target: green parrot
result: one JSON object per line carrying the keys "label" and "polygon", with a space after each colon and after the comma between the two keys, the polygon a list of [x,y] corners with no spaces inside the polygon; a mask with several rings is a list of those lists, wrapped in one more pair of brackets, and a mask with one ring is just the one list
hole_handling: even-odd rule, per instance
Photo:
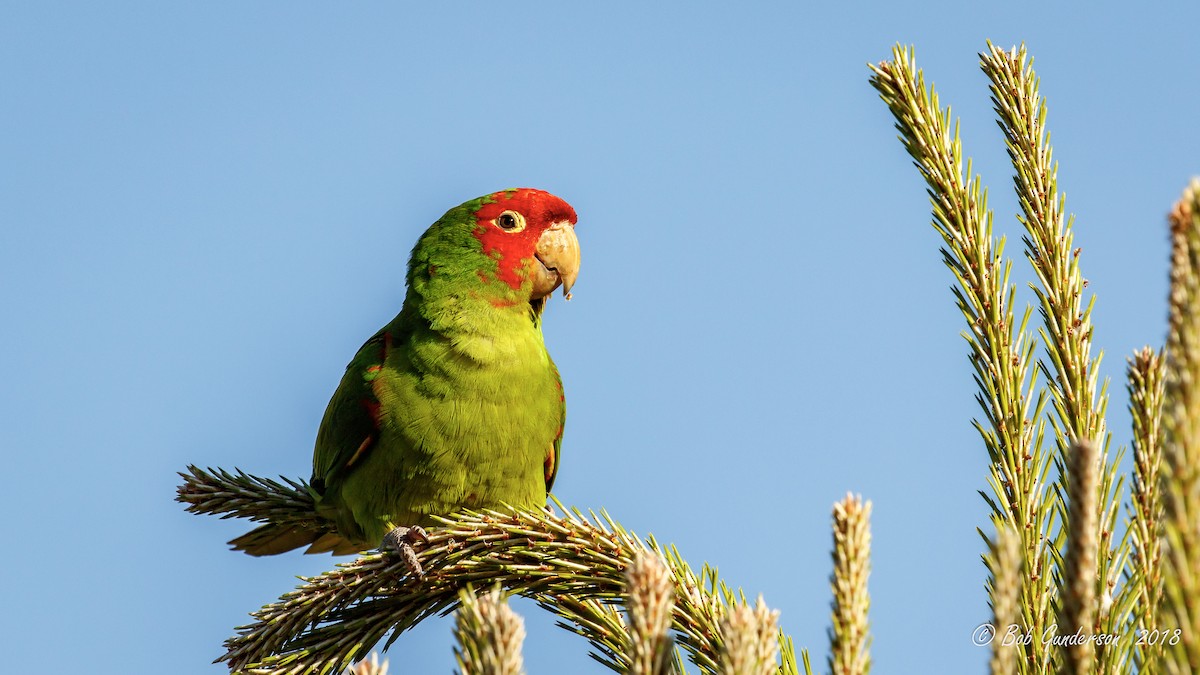
{"label": "green parrot", "polygon": [[400,313],[362,346],[349,364],[326,410],[316,438],[310,484],[319,515],[335,525],[336,533],[322,533],[288,525],[267,524],[229,542],[235,548],[256,556],[277,554],[307,545],[309,553],[346,554],[390,544],[415,563],[410,543],[422,537],[432,515],[449,513],[461,507],[488,508],[504,504],[527,509],[542,509],[557,472],[565,417],[565,400],[559,373],[544,344],[540,321],[549,295],[561,285],[568,300],[581,263],[574,209],[563,200],[542,190],[524,188],[501,191],[469,201],[448,211],[422,235],[411,254],[407,272],[407,293]]}

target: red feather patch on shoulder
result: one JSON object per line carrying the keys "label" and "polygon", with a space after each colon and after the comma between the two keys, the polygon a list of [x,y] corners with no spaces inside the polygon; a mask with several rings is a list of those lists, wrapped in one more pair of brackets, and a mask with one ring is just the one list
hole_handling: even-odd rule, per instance
{"label": "red feather patch on shoulder", "polygon": [[[520,288],[525,278],[520,261],[533,257],[539,237],[552,223],[568,220],[573,226],[578,220],[573,208],[563,200],[545,191],[529,188],[521,188],[496,192],[489,196],[492,201],[481,206],[475,213],[477,226],[473,233],[481,242],[485,254],[497,259],[497,278],[514,289]],[[525,220],[525,227],[519,231],[505,231],[493,221],[506,211],[513,211],[522,215]]]}

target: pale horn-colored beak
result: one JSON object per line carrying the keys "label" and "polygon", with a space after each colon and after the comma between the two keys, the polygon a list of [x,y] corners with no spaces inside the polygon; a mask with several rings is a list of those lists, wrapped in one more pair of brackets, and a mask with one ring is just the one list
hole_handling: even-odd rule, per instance
{"label": "pale horn-colored beak", "polygon": [[564,297],[569,300],[571,296],[570,291],[576,280],[581,260],[579,243],[572,224],[567,221],[560,221],[553,224],[540,236],[535,249],[535,257],[540,264],[534,265],[532,298],[538,299],[548,295],[561,285],[563,290]]}

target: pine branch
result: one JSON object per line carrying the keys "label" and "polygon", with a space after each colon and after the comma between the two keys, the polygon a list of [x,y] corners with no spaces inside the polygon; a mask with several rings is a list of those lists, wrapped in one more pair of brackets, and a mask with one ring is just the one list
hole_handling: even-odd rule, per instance
{"label": "pine branch", "polygon": [[[560,595],[553,598],[553,602],[537,601],[543,609],[571,619],[558,621],[556,625],[600,645],[589,653],[593,659],[615,672],[624,673],[630,669],[629,652],[630,648],[628,628],[617,606],[610,601],[591,598],[578,598],[567,595]],[[678,658],[678,650],[674,650],[673,656]]]}
{"label": "pine branch", "polygon": [[[590,640],[598,661],[623,672],[629,640],[617,607],[627,593],[625,572],[639,553],[660,556],[674,584],[675,603],[672,621],[681,648],[703,673],[716,673],[720,647],[720,620],[739,597],[719,580],[715,569],[705,566],[697,576],[673,548],[663,549],[653,538],[643,541],[604,514],[587,518],[577,511],[557,515],[546,512],[465,511],[441,519],[417,555],[428,576],[423,579],[409,578],[407,564],[395,553],[370,553],[314,578],[303,578],[301,586],[252,614],[256,622],[242,627],[226,643],[227,653],[221,657],[233,670],[280,675],[339,672],[387,635],[385,647],[425,617],[452,611],[459,601],[458,592],[469,584],[498,584],[511,592],[531,598],[557,614],[570,629]],[[191,470],[178,496],[194,512],[257,518],[265,512],[255,500],[272,504],[272,522],[300,522],[316,517],[312,503],[296,497],[301,484],[286,481],[291,487],[243,474]],[[795,656],[785,635],[778,641],[785,647],[781,675],[795,675]],[[252,500],[246,491],[259,490]],[[234,482],[245,491],[229,489]]]}
{"label": "pine branch", "polygon": [[[1025,579],[1020,586],[1019,614],[1025,633],[1042,636],[1057,613],[1063,629],[1086,637],[1117,636],[1059,653],[1058,646],[1034,639],[1012,663],[996,653],[993,670],[1045,675],[1057,670],[1114,675],[1134,666],[1155,673],[1155,621],[1179,627],[1156,637],[1168,646],[1167,673],[1200,673],[1200,180],[1194,181],[1172,214],[1173,261],[1170,330],[1165,394],[1151,351],[1144,352],[1130,372],[1135,432],[1135,469],[1130,524],[1119,539],[1115,536],[1125,477],[1117,472],[1124,450],[1111,453],[1106,425],[1107,382],[1097,386],[1101,354],[1091,355],[1093,296],[1085,300],[1078,249],[1073,248],[1073,219],[1065,216],[1065,199],[1057,190],[1057,171],[1045,126],[1046,106],[1038,93],[1038,81],[1024,48],[1003,51],[990,44],[980,62],[991,83],[992,99],[1014,168],[1027,256],[1033,267],[1046,356],[1033,367],[1036,345],[1027,330],[1029,308],[1017,326],[1013,319],[1014,286],[1008,282],[1012,263],[1003,257],[1004,238],[994,239],[985,194],[967,161],[965,175],[958,127],[917,68],[911,49],[895,47],[892,60],[872,66],[872,83],[893,114],[901,140],[925,180],[933,209],[933,225],[943,239],[942,260],[955,276],[954,295],[969,328],[966,333],[984,421],[974,421],[989,454],[991,494],[982,493],[999,532],[1014,531],[1020,536]],[[988,589],[994,609],[1008,608],[1009,581],[999,579],[998,543],[990,542]],[[1053,426],[1057,452],[1042,452],[1046,420]],[[1151,633],[1145,654],[1131,632],[1136,626]],[[1059,478],[1047,481],[1052,462]],[[1043,418],[1048,399],[1053,413]]]}
{"label": "pine branch", "polygon": [[[1162,433],[1161,416],[1163,402],[1164,358],[1148,346],[1134,353],[1127,366],[1127,384],[1130,400],[1129,408],[1132,420],[1133,434],[1134,469],[1131,498],[1128,506],[1129,520],[1127,529],[1131,534],[1131,562],[1119,600],[1129,604],[1137,635],[1160,628],[1159,609],[1162,589],[1161,570],[1162,503],[1159,484],[1162,449]],[[1134,639],[1133,659],[1138,673],[1142,675],[1155,675],[1159,669],[1161,645]]]}
{"label": "pine branch", "polygon": [[[950,109],[942,109],[933,86],[927,87],[911,49],[895,46],[892,59],[873,66],[871,82],[892,112],[903,144],[926,181],[933,210],[933,225],[943,239],[942,259],[956,279],[955,298],[969,328],[963,335],[970,345],[970,360],[986,422],[974,421],[988,451],[990,495],[980,493],[992,509],[995,523],[1021,533],[1027,577],[1022,585],[1021,614],[1026,630],[1041,636],[1052,619],[1054,595],[1051,572],[1058,554],[1056,496],[1045,494],[1051,458],[1042,448],[1047,391],[1037,386],[1038,372],[1034,365],[1035,338],[1025,330],[1032,310],[1027,307],[1019,324],[1014,321],[1015,286],[1008,281],[1012,263],[1003,256],[1004,238],[993,239],[991,210],[968,160],[964,179],[962,150],[956,121],[952,133]],[[1036,639],[1023,647],[1025,654],[1018,661],[1022,673],[1050,673],[1054,652]]]}
{"label": "pine branch", "polygon": [[1045,124],[1047,106],[1038,92],[1039,81],[1024,46],[1005,51],[988,42],[989,52],[980,55],[982,69],[991,81],[992,100],[1014,169],[1014,184],[1024,215],[1017,217],[1026,229],[1025,252],[1040,283],[1031,286],[1037,296],[1044,325],[1040,331],[1053,367],[1041,363],[1052,393],[1064,450],[1076,438],[1101,439],[1105,436],[1104,412],[1107,394],[1095,395],[1100,357],[1090,358],[1092,332],[1091,315],[1094,295],[1085,310],[1081,310],[1082,294],[1085,284],[1078,265],[1080,249],[1073,249],[1073,217],[1064,222],[1065,198],[1057,190],[1057,169]]}
{"label": "pine branch", "polygon": [[524,671],[521,648],[525,635],[524,622],[507,604],[498,587],[478,596],[468,587],[459,591],[460,606],[457,613],[455,633],[458,645],[455,654],[459,675],[522,675]]}
{"label": "pine branch", "polygon": [[187,472],[178,472],[183,482],[177,489],[176,501],[187,504],[186,512],[197,514],[217,515],[223,519],[236,517],[249,519],[254,522],[269,522],[294,525],[316,531],[332,531],[332,524],[316,515],[314,499],[306,482],[281,477],[283,483],[247,474],[239,469],[232,473],[224,469],[204,470],[189,464]]}
{"label": "pine branch", "polygon": [[1163,566],[1163,600],[1160,614],[1174,641],[1166,643],[1163,664],[1166,672],[1180,675],[1200,672],[1200,503],[1200,179],[1194,179],[1170,215],[1172,250],[1171,286],[1166,375],[1163,413],[1164,443],[1160,482],[1164,513]]}
{"label": "pine branch", "polygon": [[871,502],[863,502],[861,497],[848,494],[843,500],[835,504],[833,514],[834,526],[833,571],[831,582],[834,597],[830,641],[829,667],[832,675],[868,675],[871,663],[869,652],[870,641],[868,620],[869,604],[867,581],[870,570],[870,533],[869,522]]}
{"label": "pine branch", "polygon": [[[1084,307],[1082,295],[1087,284],[1079,268],[1080,249],[1073,247],[1073,217],[1064,219],[1065,197],[1058,192],[1056,164],[1046,128],[1047,106],[1038,92],[1039,82],[1024,46],[1006,51],[988,43],[989,51],[981,55],[981,67],[991,81],[992,100],[1014,169],[1014,186],[1024,214],[1017,217],[1026,230],[1025,251],[1038,281],[1030,285],[1037,297],[1043,325],[1039,330],[1049,360],[1038,360],[1053,398],[1053,423],[1056,439],[1055,465],[1060,469],[1055,494],[1060,496],[1067,488],[1068,450],[1075,439],[1094,439],[1102,446],[1101,483],[1095,508],[1100,515],[1100,551],[1093,571],[1098,589],[1094,631],[1127,633],[1130,613],[1112,612],[1112,592],[1129,555],[1128,540],[1113,541],[1123,482],[1117,471],[1122,453],[1111,459],[1104,417],[1107,405],[1107,381],[1097,394],[1097,381],[1102,354],[1091,358],[1093,295]],[[1096,673],[1113,673],[1128,657],[1133,641],[1129,640],[1098,646]],[[1065,521],[1061,499],[1054,504]]]}

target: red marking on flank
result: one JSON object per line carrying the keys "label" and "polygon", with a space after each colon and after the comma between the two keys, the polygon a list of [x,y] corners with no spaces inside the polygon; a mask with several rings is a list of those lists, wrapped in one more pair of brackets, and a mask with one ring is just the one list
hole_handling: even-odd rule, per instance
{"label": "red marking on flank", "polygon": [[549,483],[553,478],[555,474],[555,454],[553,446],[552,444],[549,452],[548,452],[545,460],[544,461],[544,479],[546,483]]}

